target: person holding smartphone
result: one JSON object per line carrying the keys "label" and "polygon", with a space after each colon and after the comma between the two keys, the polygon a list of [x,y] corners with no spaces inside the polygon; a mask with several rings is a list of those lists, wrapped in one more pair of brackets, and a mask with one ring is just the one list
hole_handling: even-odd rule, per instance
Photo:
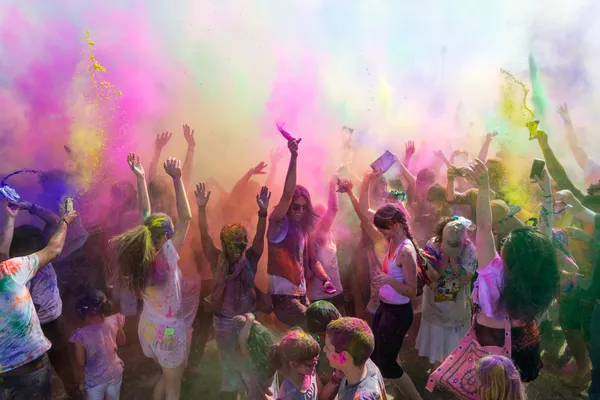
{"label": "person holding smartphone", "polygon": [[304,187],[296,184],[298,146],[301,139],[290,138],[287,143],[291,155],[283,192],[280,200],[269,216],[269,224],[267,232],[268,246],[268,263],[267,272],[269,276],[269,292],[272,296],[273,301],[274,313],[280,321],[290,326],[298,326],[306,328],[306,308],[308,304],[306,293],[307,288],[305,269],[309,269],[322,283],[323,291],[335,292],[335,288],[320,263],[316,259],[310,237],[319,217],[313,208],[309,191]]}

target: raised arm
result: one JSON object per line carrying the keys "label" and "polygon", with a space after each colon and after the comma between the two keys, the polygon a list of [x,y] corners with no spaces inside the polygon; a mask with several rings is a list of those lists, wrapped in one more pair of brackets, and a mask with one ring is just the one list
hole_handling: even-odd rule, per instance
{"label": "raised arm", "polygon": [[158,166],[162,150],[168,142],[172,136],[172,133],[168,132],[164,132],[157,135],[155,141],[154,151],[152,159],[149,168],[148,178],[150,180],[154,179],[157,175],[158,170]]}
{"label": "raised arm", "polygon": [[490,195],[489,174],[486,165],[481,161],[476,159],[470,163],[470,165],[466,170],[468,176],[478,187],[478,194],[476,212],[477,210],[477,219],[476,224],[477,228],[476,237],[477,244],[476,248],[477,252],[478,265],[483,268],[489,264],[496,256],[496,251],[495,242],[492,230],[492,217],[490,199]]}
{"label": "raised arm", "polygon": [[239,199],[243,196],[243,193],[247,188],[248,183],[254,175],[262,175],[267,174],[263,171],[268,165],[261,161],[258,165],[249,169],[236,183],[233,188],[231,192],[225,201],[223,205],[223,209],[225,213],[235,213],[238,207],[238,203]]}
{"label": "raised arm", "polygon": [[566,103],[558,107],[557,111],[563,121],[568,143],[571,150],[575,158],[578,165],[584,170],[585,170],[590,160],[587,154],[581,147],[578,143],[578,141],[572,122],[568,108]]}
{"label": "raised arm", "polygon": [[32,215],[36,216],[42,220],[45,224],[43,231],[44,238],[47,240],[52,234],[55,230],[60,218],[57,214],[43,207],[33,204],[26,202],[21,202],[21,209],[27,210]]}
{"label": "raised arm", "polygon": [[369,237],[374,243],[378,243],[385,240],[383,236],[372,223],[372,218],[362,212],[359,202],[353,192],[353,186],[351,180],[342,180],[339,186],[342,193],[347,193],[349,197],[352,204],[353,208],[357,215],[360,221],[362,227]]}
{"label": "raised arm", "polygon": [[362,215],[370,219],[374,217],[375,212],[371,209],[370,204],[370,185],[374,178],[377,178],[381,176],[381,171],[374,171],[370,170],[365,174],[361,184],[359,196],[359,209]]}
{"label": "raised arm", "polygon": [[60,220],[56,230],[50,239],[46,247],[35,254],[37,255],[39,263],[38,262],[37,270],[42,268],[55,259],[61,254],[66,237],[68,227],[78,215],[74,210],[65,214]]}
{"label": "raised arm", "polygon": [[282,220],[285,216],[290,206],[296,186],[297,168],[298,146],[300,139],[292,139],[288,141],[288,147],[291,156],[284,187],[281,199],[272,212],[270,216],[270,221],[277,222]]}
{"label": "raised arm", "polygon": [[554,203],[552,195],[552,190],[549,175],[546,169],[544,168],[541,178],[536,178],[536,180],[540,186],[543,192],[543,201],[542,206],[540,212],[540,222],[538,227],[540,231],[550,238],[552,238],[553,211]]}
{"label": "raised arm", "polygon": [[405,143],[405,156],[403,161],[402,162],[406,168],[408,168],[413,157],[415,152],[415,146],[413,141],[409,141]]}
{"label": "raised arm", "polygon": [[329,183],[328,207],[326,212],[320,219],[317,225],[314,230],[314,236],[318,238],[320,236],[330,231],[333,224],[339,208],[339,200],[336,188],[338,178],[335,174],[331,179]]}
{"label": "raised arm", "polygon": [[12,242],[16,218],[20,209],[19,205],[15,203],[10,202],[5,198],[3,203],[5,212],[5,218],[3,227],[2,232],[2,236],[0,239],[0,262],[4,262],[10,258],[9,254],[10,252],[10,246]]}
{"label": "raised arm", "polygon": [[268,207],[271,195],[271,194],[266,186],[261,188],[260,194],[257,194],[256,199],[259,209],[257,227],[256,231],[251,248],[257,260],[261,257],[264,250],[264,241],[266,230],[266,220],[268,213]]}
{"label": "raised arm", "polygon": [[452,166],[451,162],[447,159],[442,150],[440,150],[433,153],[438,157],[438,158],[447,168],[451,168]]}
{"label": "raised arm", "polygon": [[583,206],[581,202],[577,199],[571,191],[567,190],[563,190],[556,192],[555,197],[556,201],[561,201],[571,206],[571,212],[575,218],[577,218],[583,222],[587,224],[594,224],[594,221],[596,214],[595,212]]}
{"label": "raised arm", "polygon": [[213,269],[217,267],[219,251],[215,246],[209,232],[208,222],[206,212],[206,206],[210,198],[211,191],[206,192],[206,187],[204,183],[200,183],[196,185],[195,195],[198,207],[198,220],[202,246],[205,255],[207,260]]}
{"label": "raised arm", "polygon": [[492,132],[486,134],[486,135],[478,156],[478,159],[484,162],[484,164],[487,159],[488,154],[490,145],[494,137],[498,135],[498,131],[494,131]]}
{"label": "raised arm", "polygon": [[191,219],[191,211],[182,177],[181,161],[174,158],[169,158],[165,161],[164,166],[165,172],[172,177],[175,189],[178,214],[178,221],[175,230],[175,234],[172,240],[176,249],[179,250],[183,244],[187,235],[188,230]]}
{"label": "raised arm", "polygon": [[191,176],[193,167],[195,150],[195,145],[196,145],[194,136],[195,132],[189,125],[185,124],[183,128],[184,137],[187,143],[187,147],[186,156],[183,165],[182,177],[183,181],[185,187],[189,187],[191,180]]}
{"label": "raised arm", "polygon": [[560,190],[565,189],[570,191],[581,201],[586,197],[585,193],[580,190],[569,178],[565,170],[556,157],[549,145],[547,134],[542,131],[538,131],[537,139],[542,150],[548,171],[551,176],[556,182]]}
{"label": "raised arm", "polygon": [[145,177],[145,172],[140,160],[139,156],[134,153],[129,153],[127,160],[131,170],[132,170],[136,177],[137,182],[138,192],[140,207],[142,218],[146,218],[151,212],[151,207],[149,197],[148,190]]}

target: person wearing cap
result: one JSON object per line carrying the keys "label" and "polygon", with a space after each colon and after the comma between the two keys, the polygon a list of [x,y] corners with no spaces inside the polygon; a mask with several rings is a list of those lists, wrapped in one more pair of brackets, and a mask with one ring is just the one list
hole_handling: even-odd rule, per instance
{"label": "person wearing cap", "polygon": [[515,215],[521,211],[521,207],[517,206],[509,206],[502,200],[491,200],[490,202],[492,217],[492,230],[497,238],[498,245],[500,244],[501,240],[514,230],[526,226],[526,224]]}
{"label": "person wearing cap", "polygon": [[443,218],[439,221],[436,235],[426,243],[425,250],[431,265],[439,277],[432,276],[432,283],[424,288],[422,319],[416,342],[416,347],[421,357],[427,357],[432,364],[443,361],[456,347],[470,326],[471,314],[469,296],[469,288],[477,262],[475,245],[468,239],[469,233],[474,227],[471,221],[465,218],[456,216]]}

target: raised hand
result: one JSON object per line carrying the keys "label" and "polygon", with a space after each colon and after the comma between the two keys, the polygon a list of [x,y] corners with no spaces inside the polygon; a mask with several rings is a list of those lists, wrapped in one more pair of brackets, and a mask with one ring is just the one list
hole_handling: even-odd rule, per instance
{"label": "raised hand", "polygon": [[263,170],[267,167],[267,164],[263,161],[262,161],[252,169],[253,176],[254,175],[263,175],[267,173]]}
{"label": "raised hand", "polygon": [[348,179],[343,179],[339,181],[338,188],[341,193],[348,193],[352,191],[353,189],[353,183]]}
{"label": "raised hand", "polygon": [[499,135],[499,133],[498,132],[494,130],[494,131],[487,133],[485,139],[489,141],[493,139],[495,137]]}
{"label": "raised hand", "polygon": [[409,141],[405,143],[405,157],[409,157],[415,154],[415,146],[414,141]]}
{"label": "raised hand", "polygon": [[210,198],[211,193],[210,191],[206,192],[206,187],[204,183],[198,183],[196,186],[195,195],[197,203],[199,207],[205,207],[208,202]]}
{"label": "raised hand", "polygon": [[475,159],[469,163],[469,166],[464,169],[465,172],[470,181],[476,184],[480,188],[484,187],[489,184],[489,173],[487,168],[485,164],[481,160]]}
{"label": "raised hand", "polygon": [[188,148],[194,148],[196,143],[195,140],[194,135],[195,131],[191,129],[190,125],[185,124],[184,123],[183,128],[184,137],[188,145]]}
{"label": "raised hand", "polygon": [[570,115],[567,104],[565,103],[564,103],[557,108],[557,111],[560,116],[563,120],[564,121],[570,121]]}
{"label": "raised hand", "polygon": [[535,180],[539,185],[545,195],[549,195],[549,197],[552,193],[550,178],[546,168],[544,168],[541,177],[534,177]]}
{"label": "raised hand", "polygon": [[302,139],[292,139],[288,141],[287,145],[290,152],[292,156],[296,156],[298,155],[298,151],[299,143],[301,140]]}
{"label": "raised hand", "polygon": [[70,210],[72,211],[67,211],[63,216],[62,214],[62,219],[68,224],[66,225],[70,225],[77,216],[78,215],[76,211],[74,210]]}
{"label": "raised hand", "polygon": [[172,177],[174,179],[180,179],[182,175],[181,162],[181,161],[175,158],[171,157],[169,157],[164,163],[164,168],[166,173]]}
{"label": "raised hand", "polygon": [[132,170],[137,177],[143,177],[145,176],[145,172],[140,160],[140,158],[136,153],[130,152],[127,157],[127,161],[131,170]]}
{"label": "raised hand", "polygon": [[268,208],[269,202],[271,197],[271,193],[265,185],[261,189],[260,193],[256,195],[256,200],[259,207],[260,211],[266,211]]}
{"label": "raised hand", "polygon": [[172,136],[171,132],[166,131],[159,134],[157,134],[155,141],[155,148],[158,150],[162,150],[162,149],[169,141]]}
{"label": "raised hand", "polygon": [[275,164],[277,163],[284,157],[285,153],[284,147],[280,146],[275,149],[271,149],[270,152],[270,162],[271,164]]}
{"label": "raised hand", "polygon": [[19,204],[17,203],[12,202],[5,198],[3,204],[4,202],[4,206],[6,217],[8,218],[12,218],[12,219],[16,218],[19,212],[20,208],[21,208]]}
{"label": "raised hand", "polygon": [[575,197],[571,191],[567,190],[560,190],[554,194],[554,201],[561,201],[566,204],[572,206],[572,213],[580,212],[583,208],[583,206],[579,200]]}
{"label": "raised hand", "polygon": [[541,148],[548,148],[549,144],[548,137],[547,133],[543,131],[537,131],[537,138]]}
{"label": "raised hand", "polygon": [[445,156],[443,151],[441,150],[436,150],[438,151],[434,151],[434,155],[435,155],[439,158],[443,160],[445,160]]}

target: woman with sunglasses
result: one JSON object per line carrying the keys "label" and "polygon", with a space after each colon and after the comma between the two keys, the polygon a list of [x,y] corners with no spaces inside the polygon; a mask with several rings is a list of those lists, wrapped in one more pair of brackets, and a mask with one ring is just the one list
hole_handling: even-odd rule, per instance
{"label": "woman with sunglasses", "polygon": [[[175,188],[178,213],[178,222],[175,230],[170,216],[162,213],[150,213],[150,204],[144,169],[139,159],[134,153],[129,153],[128,162],[137,179],[142,215],[144,219],[142,224],[112,239],[115,253],[117,282],[143,300],[143,308],[138,329],[138,333],[144,354],[158,362],[162,369],[162,375],[154,388],[154,397],[169,400],[176,400],[180,398],[181,384],[187,357],[187,333],[182,300],[182,275],[178,265],[178,252],[185,240],[191,217],[191,212],[182,179],[181,161],[169,157],[164,164],[165,172],[172,177]],[[118,291],[119,285],[114,286]]]}
{"label": "woman with sunglasses", "polygon": [[478,276],[474,284],[473,299],[477,313],[475,327],[477,339],[482,346],[495,346],[502,347],[505,339],[505,319],[509,318],[511,325],[512,359],[519,371],[523,382],[528,382],[536,379],[542,366],[540,354],[540,339],[536,319],[545,312],[559,292],[559,271],[556,250],[551,238],[552,234],[553,205],[551,188],[548,175],[546,171],[537,180],[544,194],[544,201],[540,217],[539,230],[528,227],[518,228],[509,233],[499,254],[496,249],[495,241],[492,229],[492,209],[490,203],[490,187],[488,170],[483,162],[475,159],[466,170],[468,178],[478,186],[477,215],[477,244]]}
{"label": "woman with sunglasses", "polygon": [[312,206],[310,194],[306,188],[296,184],[296,174],[299,139],[289,139],[288,146],[291,156],[284,187],[282,197],[269,216],[269,226],[267,231],[268,247],[268,258],[269,292],[272,296],[274,312],[280,321],[290,326],[306,327],[306,308],[308,304],[306,297],[307,284],[306,277],[314,276],[322,282],[322,289],[331,294],[337,292],[320,263],[316,259],[313,247],[310,240],[310,235],[319,218]]}
{"label": "woman with sunglasses", "polygon": [[248,249],[248,235],[245,227],[238,223],[227,224],[222,229],[220,235],[222,251],[216,247],[209,233],[206,211],[206,206],[210,198],[211,192],[207,192],[203,183],[197,185],[195,193],[198,206],[198,217],[202,246],[207,259],[211,267],[215,283],[211,301],[213,312],[213,324],[218,348],[221,355],[223,372],[222,377],[221,391],[225,397],[235,398],[238,391],[244,389],[248,391],[250,382],[245,381],[243,372],[239,363],[236,359],[237,335],[233,319],[236,316],[256,311],[256,300],[253,291],[255,277],[259,260],[263,254],[267,212],[271,194],[266,187],[262,187],[260,193],[256,195],[256,201],[259,209],[258,213],[259,217],[256,230],[252,245]]}

